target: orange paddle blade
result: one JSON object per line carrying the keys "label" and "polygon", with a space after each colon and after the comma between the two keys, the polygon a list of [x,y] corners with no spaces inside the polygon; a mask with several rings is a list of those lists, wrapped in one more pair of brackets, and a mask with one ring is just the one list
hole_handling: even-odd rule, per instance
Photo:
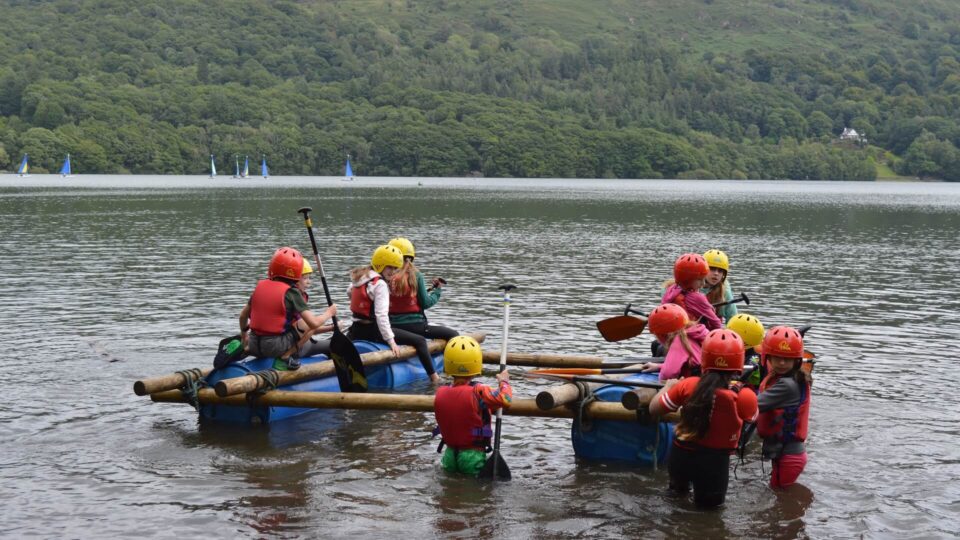
{"label": "orange paddle blade", "polygon": [[597,323],[597,328],[605,340],[609,342],[616,342],[631,338],[640,335],[644,329],[647,322],[645,318],[624,315],[602,320]]}
{"label": "orange paddle blade", "polygon": [[597,375],[602,374],[603,370],[596,368],[551,368],[547,369],[530,370],[530,373],[536,374],[567,375],[573,376],[574,375]]}

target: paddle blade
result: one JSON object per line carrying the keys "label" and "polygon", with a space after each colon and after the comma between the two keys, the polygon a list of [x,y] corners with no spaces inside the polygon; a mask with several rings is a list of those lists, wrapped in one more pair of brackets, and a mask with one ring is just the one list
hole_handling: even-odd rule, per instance
{"label": "paddle blade", "polygon": [[498,450],[494,450],[485,463],[483,467],[479,472],[477,477],[481,479],[511,480],[512,476],[509,468]]}
{"label": "paddle blade", "polygon": [[637,317],[624,315],[606,319],[598,322],[597,327],[604,339],[609,342],[616,342],[631,338],[640,335],[646,326],[646,319]]}
{"label": "paddle blade", "polygon": [[602,373],[602,369],[588,368],[550,368],[546,369],[531,370],[529,373],[537,375],[547,374],[564,375],[598,375]]}
{"label": "paddle blade", "polygon": [[330,347],[331,351],[331,358],[334,364],[341,392],[366,392],[368,386],[364,368],[359,354],[354,344],[339,329],[335,327],[334,333],[331,339]]}

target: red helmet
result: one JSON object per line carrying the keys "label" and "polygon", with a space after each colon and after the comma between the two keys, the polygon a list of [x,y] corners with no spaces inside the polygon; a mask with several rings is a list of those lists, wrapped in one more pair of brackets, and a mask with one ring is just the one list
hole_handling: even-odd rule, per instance
{"label": "red helmet", "polygon": [[652,310],[648,318],[648,326],[651,333],[658,335],[664,335],[681,330],[689,323],[689,318],[684,308],[676,304],[670,303],[665,303]]}
{"label": "red helmet", "polygon": [[745,345],[740,336],[731,330],[723,329],[718,329],[710,332],[703,342],[701,354],[701,371],[731,371],[738,372],[743,370]]}
{"label": "red helmet", "polygon": [[767,331],[759,348],[764,357],[770,355],[788,358],[803,359],[804,348],[803,345],[803,338],[797,330],[791,327],[785,326],[776,326]]}
{"label": "red helmet", "polygon": [[706,278],[709,275],[710,269],[706,260],[702,255],[695,253],[687,253],[679,257],[674,264],[674,279],[677,285],[684,289],[690,289],[694,280]]}
{"label": "red helmet", "polygon": [[280,277],[298,281],[302,275],[304,264],[304,260],[301,253],[296,249],[289,247],[281,247],[275,251],[268,268],[268,278]]}

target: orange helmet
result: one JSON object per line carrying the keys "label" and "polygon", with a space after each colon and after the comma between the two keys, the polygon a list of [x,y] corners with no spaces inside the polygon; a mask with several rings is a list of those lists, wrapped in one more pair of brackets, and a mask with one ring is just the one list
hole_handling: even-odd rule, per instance
{"label": "orange helmet", "polygon": [[802,360],[804,351],[803,342],[803,338],[797,330],[791,327],[785,326],[776,326],[767,331],[759,348],[764,358],[769,355]]}
{"label": "orange helmet", "polygon": [[717,329],[710,332],[703,342],[701,354],[701,371],[728,371],[739,372],[743,370],[745,346],[739,335],[731,330],[723,329]]}
{"label": "orange helmet", "polygon": [[680,256],[675,262],[674,267],[674,279],[677,285],[684,289],[688,289],[692,288],[692,282],[698,279],[702,279],[708,276],[710,271],[707,261],[702,255],[695,253],[688,253]]}
{"label": "orange helmet", "polygon": [[304,260],[301,253],[296,249],[289,247],[282,247],[277,249],[271,259],[268,269],[268,278],[280,277],[297,281],[301,278],[304,267]]}
{"label": "orange helmet", "polygon": [[685,309],[677,304],[667,303],[659,306],[652,311],[648,318],[648,325],[650,332],[656,335],[666,335],[683,329],[689,322],[689,318]]}

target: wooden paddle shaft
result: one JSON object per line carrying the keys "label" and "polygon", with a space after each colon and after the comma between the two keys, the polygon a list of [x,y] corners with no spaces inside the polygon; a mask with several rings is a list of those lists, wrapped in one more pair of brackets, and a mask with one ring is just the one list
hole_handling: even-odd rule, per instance
{"label": "wooden paddle shaft", "polygon": [[[362,393],[316,392],[271,391],[256,398],[256,404],[263,406],[278,406],[304,408],[332,409],[354,409],[429,412],[434,410],[434,396],[423,395]],[[573,418],[573,412],[568,408],[560,407],[549,410],[541,410],[532,399],[519,399],[513,401],[512,406],[503,410],[505,415],[557,418]],[[637,417],[635,412],[627,410],[619,403],[597,401],[589,404],[586,409],[587,416],[596,419],[631,421],[636,421]],[[197,393],[200,404],[216,404],[249,407],[246,396],[219,397],[211,389],[204,389]],[[172,390],[151,395],[151,399],[156,402],[166,402],[187,403],[180,390]]]}
{"label": "wooden paddle shaft", "polygon": [[621,397],[621,403],[626,409],[635,411],[643,407],[647,407],[657,393],[657,390],[650,388],[637,388],[624,393]]}
{"label": "wooden paddle shaft", "polygon": [[[335,375],[334,363],[329,360],[306,365],[295,371],[279,371],[278,386]],[[240,377],[225,379],[218,382],[215,386],[216,394],[223,397],[251,392],[261,389],[265,382],[263,378],[252,375],[246,375]],[[397,361],[390,349],[361,354],[361,359],[365,367],[387,364]],[[446,344],[446,340],[438,339],[428,341],[428,348],[431,354],[442,351]],[[408,345],[400,346],[401,358],[408,358],[416,355],[416,349]],[[468,334],[479,342],[485,341],[485,334],[480,333]]]}
{"label": "wooden paddle shaft", "polygon": [[[549,410],[559,406],[575,402],[580,398],[580,388],[577,384],[567,383],[541,391],[536,397],[535,401],[541,410]],[[593,391],[606,385],[602,383],[585,383],[590,390]],[[621,375],[611,375],[607,378],[616,379],[626,378],[627,374]],[[635,367],[641,367],[643,364],[636,364]]]}
{"label": "wooden paddle shaft", "polygon": [[[212,367],[201,370],[189,370],[172,374],[151,378],[136,381],[134,384],[134,391],[136,395],[141,396],[182,387],[188,383],[204,377],[212,371]],[[200,377],[192,376],[199,371]]]}

